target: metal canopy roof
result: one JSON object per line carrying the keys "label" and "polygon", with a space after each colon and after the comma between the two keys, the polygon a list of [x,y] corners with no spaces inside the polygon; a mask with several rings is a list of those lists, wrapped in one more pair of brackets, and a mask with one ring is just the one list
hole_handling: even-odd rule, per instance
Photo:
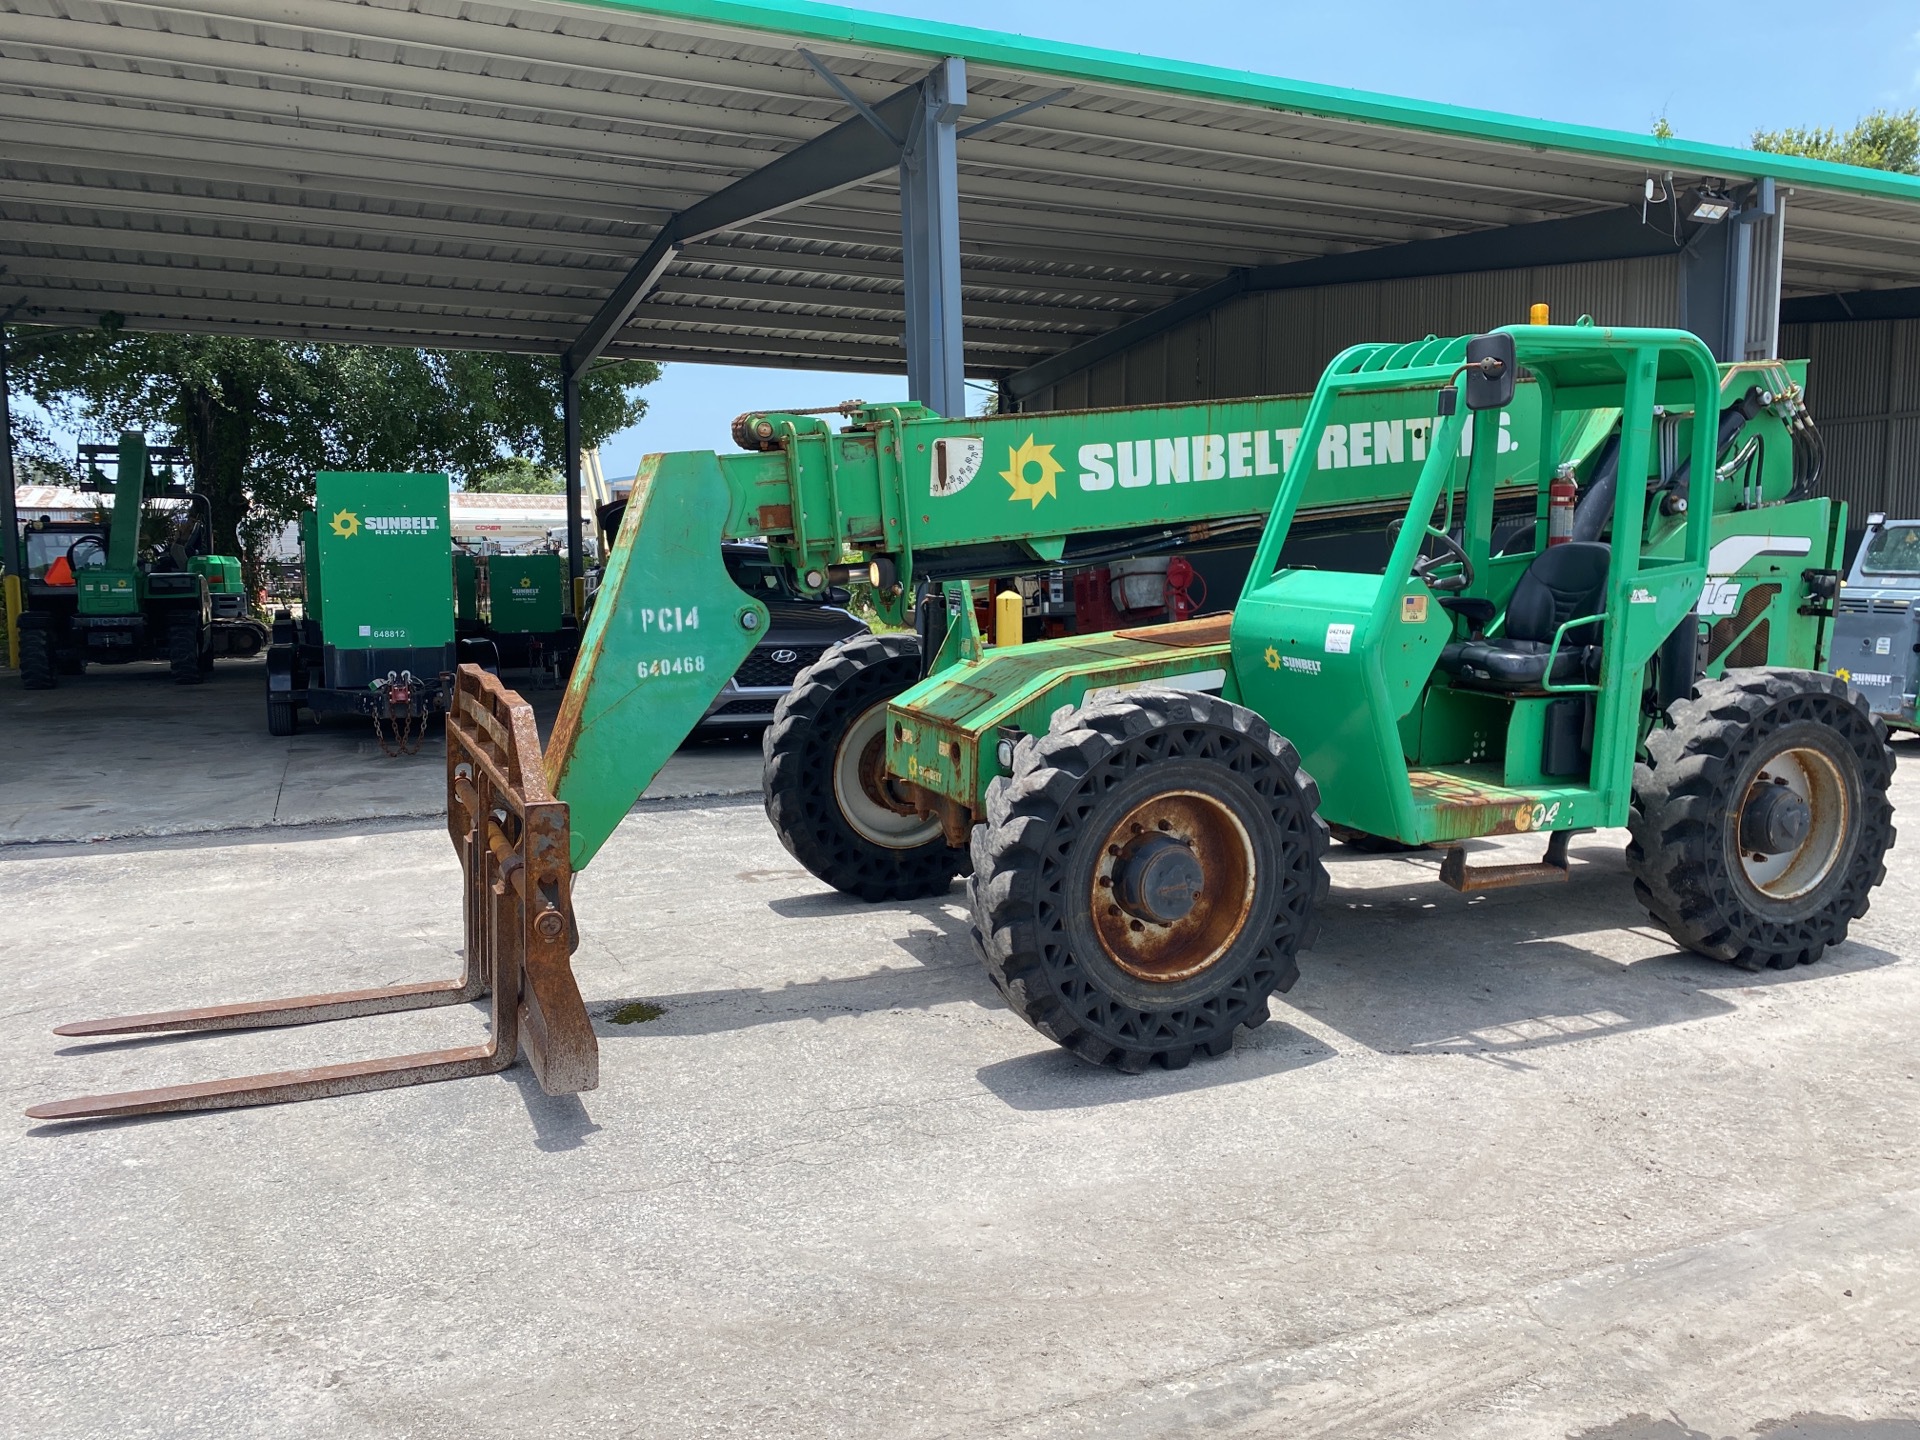
{"label": "metal canopy roof", "polygon": [[[0,309],[22,298],[22,321],[89,324],[107,310],[142,328],[547,352],[563,350],[668,217],[849,117],[850,109],[797,52],[805,44],[871,104],[916,79],[943,54],[968,60],[971,124],[1071,86],[1067,96],[961,143],[967,368],[987,376],[1011,372],[1245,268],[1616,208],[1636,201],[1648,173],[1742,181],[1767,173],[1790,189],[1784,293],[1817,294],[1920,284],[1920,180],[1775,156],[1537,122],[801,3],[542,3],[532,0],[0,0]],[[898,198],[891,180],[860,185],[689,247],[606,352],[611,356],[884,369],[902,364]]]}

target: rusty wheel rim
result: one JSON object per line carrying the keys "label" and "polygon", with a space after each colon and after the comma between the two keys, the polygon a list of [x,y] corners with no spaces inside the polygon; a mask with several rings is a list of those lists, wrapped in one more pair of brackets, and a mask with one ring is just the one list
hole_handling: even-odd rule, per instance
{"label": "rusty wheel rim", "polygon": [[1092,879],[1089,900],[1094,932],[1108,958],[1125,973],[1147,982],[1170,983],[1188,979],[1220,961],[1244,931],[1254,902],[1255,858],[1251,838],[1237,814],[1218,798],[1196,791],[1168,791],[1133,807],[1100,841],[1101,850]]}
{"label": "rusty wheel rim", "polygon": [[[1847,788],[1834,761],[1816,748],[1801,746],[1781,750],[1763,762],[1732,815],[1741,869],[1747,882],[1768,899],[1779,901],[1797,899],[1820,885],[1841,861],[1851,813]],[[1741,820],[1770,788],[1785,791],[1806,806],[1811,816],[1805,839],[1777,853],[1768,853],[1745,844]]]}
{"label": "rusty wheel rim", "polygon": [[848,728],[835,752],[831,779],[835,802],[848,825],[862,838],[879,847],[904,850],[918,848],[942,833],[938,817],[922,819],[912,806],[898,796],[886,767],[886,701],[880,701],[861,714]]}

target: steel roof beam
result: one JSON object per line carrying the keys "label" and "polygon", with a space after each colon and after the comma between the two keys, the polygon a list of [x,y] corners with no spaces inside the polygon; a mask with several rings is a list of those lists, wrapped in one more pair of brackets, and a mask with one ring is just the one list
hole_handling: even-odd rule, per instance
{"label": "steel roof beam", "polygon": [[1150,314],[1122,324],[1008,379],[1005,386],[1017,401],[1246,293],[1646,257],[1679,252],[1670,234],[1643,223],[1637,210],[1626,209],[1408,243],[1275,266],[1251,267]]}
{"label": "steel roof beam", "polygon": [[[567,373],[578,375],[604,349],[686,244],[757,220],[885,174],[899,165],[899,147],[864,119],[855,116],[670,218],[564,354]],[[906,131],[922,101],[918,85],[902,90],[875,108],[875,114],[897,134]]]}
{"label": "steel roof beam", "polygon": [[1779,318],[1782,324],[1857,322],[1877,320],[1903,320],[1920,318],[1920,286],[1892,288],[1802,296],[1782,301]]}

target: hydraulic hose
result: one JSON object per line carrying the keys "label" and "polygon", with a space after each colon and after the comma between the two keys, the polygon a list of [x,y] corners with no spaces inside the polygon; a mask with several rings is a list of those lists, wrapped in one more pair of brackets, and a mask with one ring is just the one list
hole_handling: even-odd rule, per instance
{"label": "hydraulic hose", "polygon": [[[1572,538],[1576,541],[1594,541],[1603,538],[1610,524],[1618,479],[1619,439],[1617,435],[1610,438],[1600,455],[1588,484],[1576,507]],[[1720,413],[1715,451],[1716,459],[1724,453],[1742,428],[1765,408],[1762,392],[1756,385]],[[1690,460],[1681,463],[1663,489],[1682,500],[1687,496],[1690,480]]]}

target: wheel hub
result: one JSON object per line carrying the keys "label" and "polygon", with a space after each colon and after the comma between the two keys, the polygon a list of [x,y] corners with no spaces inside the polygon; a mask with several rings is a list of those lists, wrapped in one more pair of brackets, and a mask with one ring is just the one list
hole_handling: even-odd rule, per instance
{"label": "wheel hub", "polygon": [[1841,858],[1850,822],[1848,792],[1835,763],[1817,747],[1790,745],[1764,758],[1739,800],[1733,834],[1743,878],[1766,899],[1791,901],[1813,890],[1827,878]]}
{"label": "wheel hub", "polygon": [[1773,784],[1757,789],[1746,802],[1740,818],[1740,842],[1743,849],[1771,856],[1791,851],[1805,841],[1812,828],[1812,810],[1807,801],[1787,788],[1784,780],[1776,780]]}
{"label": "wheel hub", "polygon": [[1093,928],[1107,957],[1126,973],[1147,981],[1170,983],[1197,975],[1224,956],[1244,929],[1253,903],[1255,862],[1251,838],[1232,809],[1215,797],[1196,791],[1177,791],[1155,796],[1132,809],[1101,838],[1089,899]]}
{"label": "wheel hub", "polygon": [[1190,914],[1204,885],[1204,872],[1188,844],[1156,831],[1124,847],[1113,871],[1113,891],[1122,909],[1137,918],[1166,926]]}

